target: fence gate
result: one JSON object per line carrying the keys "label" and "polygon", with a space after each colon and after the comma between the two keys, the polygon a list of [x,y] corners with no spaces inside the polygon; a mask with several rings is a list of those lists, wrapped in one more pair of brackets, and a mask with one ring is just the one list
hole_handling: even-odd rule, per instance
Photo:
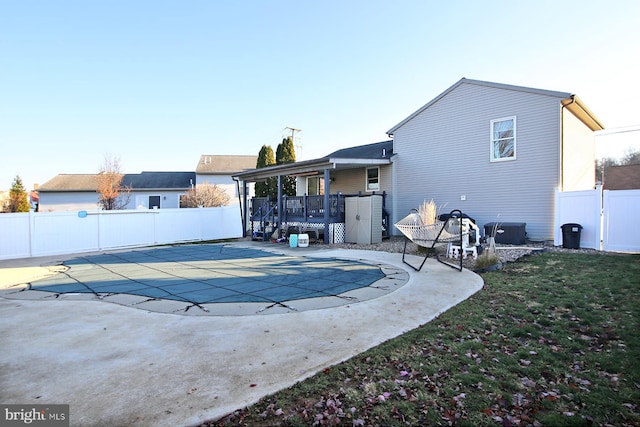
{"label": "fence gate", "polygon": [[636,222],[640,215],[640,190],[605,190],[603,193],[603,230],[602,234],[603,250],[607,251],[630,252],[640,252],[640,225]]}
{"label": "fence gate", "polygon": [[640,252],[640,226],[633,221],[640,215],[640,190],[603,190],[600,185],[594,190],[567,192],[556,192],[556,199],[555,231],[554,245],[562,246],[562,234],[560,228],[564,223],[578,223],[583,226],[581,234],[580,247],[585,248],[590,248],[607,251],[630,252]]}

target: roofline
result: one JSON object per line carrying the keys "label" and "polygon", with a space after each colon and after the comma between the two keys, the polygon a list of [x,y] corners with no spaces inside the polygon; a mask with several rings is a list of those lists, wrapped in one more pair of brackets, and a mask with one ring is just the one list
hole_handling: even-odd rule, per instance
{"label": "roofline", "polygon": [[69,193],[74,192],[72,193],[83,192],[87,192],[98,193],[97,189],[48,189],[40,187],[37,191],[40,193]]}
{"label": "roofline", "polygon": [[238,179],[246,181],[260,181],[274,176],[283,175],[289,175],[306,173],[318,170],[319,168],[324,169],[334,167],[326,156],[325,158],[316,159],[280,165],[269,166],[236,173],[232,175],[232,179]]}
{"label": "roofline", "polygon": [[[231,175],[234,180],[238,179],[251,182],[264,180],[271,177],[281,175],[293,175],[306,174],[326,169],[336,169],[340,165],[350,165],[354,167],[369,165],[383,165],[392,163],[391,158],[376,158],[374,159],[365,157],[357,158],[331,157],[333,154],[343,150],[338,150],[327,156],[320,158],[303,161],[248,170],[236,173]],[[356,148],[391,142],[390,140],[381,142],[368,144],[348,148]]]}
{"label": "roofline", "polygon": [[387,135],[393,135],[395,131],[441,99],[462,84],[468,84],[495,88],[509,90],[532,93],[546,96],[550,96],[565,99],[573,96],[571,93],[532,88],[528,87],[504,84],[478,80],[468,79],[463,77],[443,92],[441,93],[433,99],[387,131]]}
{"label": "roofline", "polygon": [[562,107],[566,108],[588,127],[593,131],[599,131],[605,129],[604,125],[595,115],[582,101],[577,95],[571,95],[571,96],[561,101]]}
{"label": "roofline", "polygon": [[392,160],[387,158],[377,159],[362,158],[358,159],[324,157],[324,158],[317,159],[281,165],[271,166],[242,172],[232,175],[233,178],[251,182],[264,180],[271,177],[281,175],[292,175],[307,174],[310,172],[315,172],[326,169],[336,169],[340,165],[364,166],[369,165],[380,165],[391,164]]}
{"label": "roofline", "polygon": [[355,159],[351,158],[330,158],[330,161],[334,164],[338,165],[339,164],[364,165],[375,165],[390,164],[391,162],[389,158],[381,158],[377,159],[365,158],[359,158]]}
{"label": "roofline", "polygon": [[[100,192],[96,189],[39,189],[38,192],[49,193],[69,193],[86,192],[96,193]],[[129,188],[130,192],[138,192],[161,191],[183,191],[188,190],[192,187],[188,186],[187,187],[157,188]]]}
{"label": "roofline", "polygon": [[[196,172],[197,175],[208,175],[227,176],[232,176],[234,172],[235,173],[239,173],[239,171],[235,171],[231,172],[232,171],[229,171],[225,172]],[[248,170],[254,170],[251,168],[249,169],[244,169],[240,172],[250,171]]]}

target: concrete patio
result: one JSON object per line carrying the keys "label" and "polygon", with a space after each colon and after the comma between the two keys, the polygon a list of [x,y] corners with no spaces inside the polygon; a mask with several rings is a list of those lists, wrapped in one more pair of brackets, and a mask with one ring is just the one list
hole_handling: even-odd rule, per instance
{"label": "concrete patio", "polygon": [[427,262],[421,272],[415,272],[401,262],[402,254],[314,246],[297,248],[267,243],[237,242],[234,247],[259,249],[291,257],[356,260],[377,265],[398,279],[392,286],[373,286],[352,298],[341,298],[330,303],[322,298],[312,298],[272,310],[256,310],[257,306],[226,305],[223,311],[215,312],[215,303],[210,304],[210,311],[180,309],[175,301],[159,299],[156,307],[137,303],[130,294],[115,294],[112,302],[91,294],[52,297],[50,292],[43,296],[40,291],[29,291],[15,296],[16,285],[55,275],[60,262],[74,257],[0,261],[0,339],[3,349],[0,359],[0,402],[27,404],[70,404],[71,426],[190,426],[221,417],[262,397],[290,386],[324,369],[429,321],[444,311],[469,297],[483,287],[482,278],[469,271],[458,272],[432,260]]}

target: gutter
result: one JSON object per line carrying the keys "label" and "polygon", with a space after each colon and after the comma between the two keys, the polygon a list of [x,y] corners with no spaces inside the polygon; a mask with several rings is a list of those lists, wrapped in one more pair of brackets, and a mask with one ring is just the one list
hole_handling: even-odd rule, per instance
{"label": "gutter", "polygon": [[603,130],[605,126],[585,104],[574,94],[560,102],[563,108],[567,108],[571,113],[593,131]]}

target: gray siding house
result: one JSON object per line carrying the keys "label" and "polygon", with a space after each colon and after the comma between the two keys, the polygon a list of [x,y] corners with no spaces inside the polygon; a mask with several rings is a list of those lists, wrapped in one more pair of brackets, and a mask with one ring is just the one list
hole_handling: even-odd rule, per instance
{"label": "gray siding house", "polygon": [[393,214],[395,222],[425,200],[433,200],[446,211],[459,209],[473,217],[480,225],[491,222],[525,222],[528,237],[535,240],[551,240],[554,235],[554,199],[555,189],[570,191],[593,189],[595,184],[595,142],[594,131],[604,129],[602,125],[580,100],[570,93],[542,90],[466,79],[464,78],[386,132],[392,137],[397,158],[394,164]]}
{"label": "gray siding house", "polygon": [[[196,176],[195,172],[143,172],[139,174],[124,174],[122,185],[132,189],[125,209],[180,208],[180,197],[194,185]],[[97,174],[60,174],[39,187],[39,202],[38,211],[43,212],[91,210],[97,210],[99,201]]]}
{"label": "gray siding house", "polygon": [[[571,191],[592,189],[595,185],[595,131],[603,129],[603,125],[577,96],[570,93],[529,88],[463,78],[386,132],[393,140],[339,150],[323,158],[243,172],[234,176],[244,182],[255,182],[271,176],[293,175],[297,177],[297,195],[385,192],[385,202],[390,224],[397,222],[424,201],[434,200],[444,214],[457,208],[475,219],[479,226],[492,222],[509,222],[526,223],[527,237],[533,240],[552,240],[558,224],[554,224],[554,190]],[[399,234],[392,226],[389,231]]]}
{"label": "gray siding house", "polygon": [[[227,155],[202,155],[194,172],[143,172],[139,174],[124,174],[122,185],[131,188],[126,209],[179,208],[181,196],[199,184],[206,183],[215,184],[228,193],[230,204],[238,203],[239,185],[232,178],[232,173],[256,167],[257,156]],[[60,174],[39,187],[40,200],[38,208],[39,212],[93,210],[98,209],[97,174]],[[253,196],[253,186],[249,186],[248,196]]]}

